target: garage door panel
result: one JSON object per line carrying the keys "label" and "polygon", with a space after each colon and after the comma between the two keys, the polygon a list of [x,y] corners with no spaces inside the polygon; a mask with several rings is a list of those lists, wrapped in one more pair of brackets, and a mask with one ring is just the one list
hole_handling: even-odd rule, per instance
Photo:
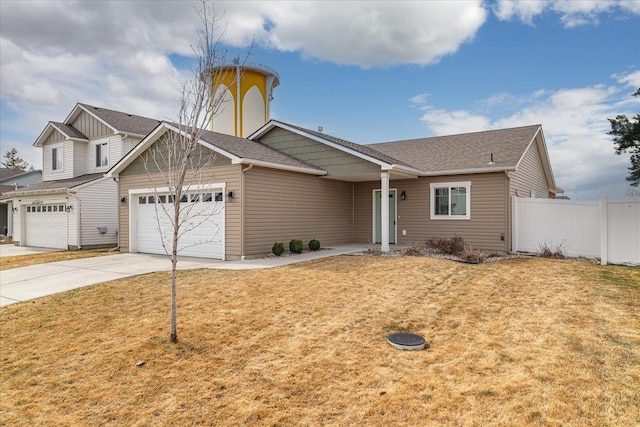
{"label": "garage door panel", "polygon": [[[178,255],[187,256],[224,259],[224,203],[221,191],[210,193],[198,193],[188,194],[186,200],[181,208],[183,223],[181,224],[178,249]],[[168,250],[171,251],[173,230],[172,222],[162,208],[156,205],[155,196],[139,196],[137,202],[137,214],[136,239],[138,252],[160,254],[166,253],[162,245],[161,232]],[[171,204],[166,204],[167,211],[171,216],[173,208]],[[168,196],[160,200],[169,200]]]}
{"label": "garage door panel", "polygon": [[25,234],[26,246],[62,249],[67,249],[67,220],[66,205],[62,204],[45,204],[41,205],[25,206],[25,226],[26,230]]}

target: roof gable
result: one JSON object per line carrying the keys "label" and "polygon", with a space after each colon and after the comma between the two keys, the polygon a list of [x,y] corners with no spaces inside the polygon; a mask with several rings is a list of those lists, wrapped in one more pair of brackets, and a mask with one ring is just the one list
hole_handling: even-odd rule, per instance
{"label": "roof gable", "polygon": [[[324,175],[326,172],[287,155],[272,149],[258,142],[242,138],[204,130],[199,142],[203,146],[232,160],[232,164],[255,164],[255,165],[318,175]],[[186,136],[186,132],[182,131],[178,125],[162,121],[155,129],[115,165],[111,169],[106,175],[110,177],[116,176],[157,141],[167,132],[179,132]]]}
{"label": "roof gable", "polygon": [[329,146],[373,163],[381,167],[381,170],[389,170],[393,169],[414,174],[421,173],[410,164],[389,155],[367,145],[362,145],[331,136],[323,133],[314,131],[297,126],[282,122],[272,120],[248,137],[252,140],[258,139],[276,127],[287,130]]}
{"label": "roof gable", "polygon": [[72,126],[62,123],[50,121],[33,144],[33,146],[40,147],[44,146],[45,143],[50,142],[52,135],[58,134],[60,138],[56,138],[56,141],[73,140],[84,141],[88,141],[88,138],[81,132]]}

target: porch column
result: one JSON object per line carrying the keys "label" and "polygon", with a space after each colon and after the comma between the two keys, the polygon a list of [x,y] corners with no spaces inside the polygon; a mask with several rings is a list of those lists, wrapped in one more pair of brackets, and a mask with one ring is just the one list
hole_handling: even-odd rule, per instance
{"label": "porch column", "polygon": [[389,252],[390,248],[389,241],[389,173],[383,171],[381,174],[381,243],[381,252]]}

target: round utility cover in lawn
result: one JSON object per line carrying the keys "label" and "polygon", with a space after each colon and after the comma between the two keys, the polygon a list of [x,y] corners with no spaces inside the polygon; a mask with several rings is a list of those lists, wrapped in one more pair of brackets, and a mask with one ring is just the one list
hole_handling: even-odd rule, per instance
{"label": "round utility cover in lawn", "polygon": [[424,349],[426,344],[425,339],[421,336],[415,334],[409,333],[394,333],[388,336],[388,342],[394,347],[401,350],[420,350]]}

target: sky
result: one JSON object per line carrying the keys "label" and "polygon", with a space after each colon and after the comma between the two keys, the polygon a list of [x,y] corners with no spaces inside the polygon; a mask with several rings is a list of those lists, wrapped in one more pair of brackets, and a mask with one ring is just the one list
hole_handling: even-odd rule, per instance
{"label": "sky", "polygon": [[[278,71],[281,83],[274,91],[272,118],[312,129],[322,126],[326,134],[364,144],[538,124],[542,125],[557,185],[572,199],[595,200],[602,196],[621,197],[628,193],[629,155],[616,155],[609,131],[608,117],[640,114],[640,99],[631,96],[640,85],[640,0],[552,0],[432,1],[218,1],[212,4],[218,19],[219,47],[229,61],[238,55],[251,61],[266,65]],[[175,119],[178,111],[180,83],[192,77],[193,50],[201,24],[197,11],[202,5],[191,1],[0,1],[0,150],[3,154],[15,147],[22,158],[37,168],[42,168],[41,149],[31,146],[49,121],[63,121],[78,102],[159,119]]]}

